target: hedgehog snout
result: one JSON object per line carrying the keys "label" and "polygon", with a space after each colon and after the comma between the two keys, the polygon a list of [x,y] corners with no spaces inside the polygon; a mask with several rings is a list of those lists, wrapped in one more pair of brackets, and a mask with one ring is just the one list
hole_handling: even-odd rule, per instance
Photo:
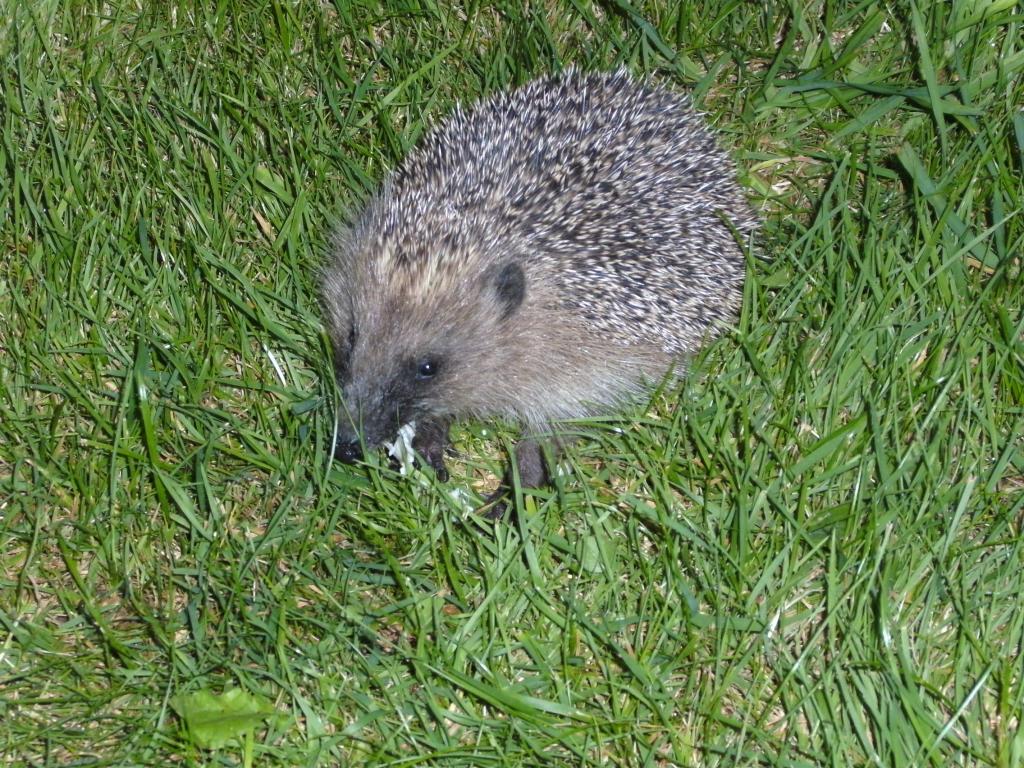
{"label": "hedgehog snout", "polygon": [[360,426],[362,422],[359,407],[348,405],[354,399],[343,394],[343,399],[336,416],[336,430],[334,434],[333,454],[336,459],[347,464],[355,463],[363,458],[362,441],[363,435]]}
{"label": "hedgehog snout", "polygon": [[359,433],[350,424],[350,418],[347,412],[343,411],[339,416],[336,431],[334,436],[333,453],[336,459],[350,465],[363,458],[363,451]]}
{"label": "hedgehog snout", "polygon": [[334,446],[334,454],[335,458],[347,464],[352,464],[362,459],[363,455],[361,446],[358,441],[337,441]]}
{"label": "hedgehog snout", "polygon": [[343,388],[341,402],[336,416],[337,420],[333,448],[334,457],[342,462],[350,464],[363,459],[366,451],[374,449],[395,434],[398,428],[396,407],[386,404],[383,395],[370,389],[371,394],[367,394],[368,387],[362,382],[350,383]]}

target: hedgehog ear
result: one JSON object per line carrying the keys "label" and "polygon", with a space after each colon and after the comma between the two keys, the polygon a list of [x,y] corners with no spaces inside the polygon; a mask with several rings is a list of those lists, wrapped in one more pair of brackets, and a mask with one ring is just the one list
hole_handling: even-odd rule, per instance
{"label": "hedgehog ear", "polygon": [[526,278],[521,266],[515,262],[506,262],[491,273],[490,280],[502,309],[502,319],[504,320],[514,313],[524,300],[526,289]]}

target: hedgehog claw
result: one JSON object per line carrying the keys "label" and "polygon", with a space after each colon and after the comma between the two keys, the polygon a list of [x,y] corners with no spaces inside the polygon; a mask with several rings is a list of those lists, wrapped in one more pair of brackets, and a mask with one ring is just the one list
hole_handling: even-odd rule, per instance
{"label": "hedgehog claw", "polygon": [[499,487],[496,491],[488,495],[483,504],[478,508],[477,512],[486,519],[494,521],[503,521],[507,519],[510,507],[508,495],[508,490],[504,485]]}

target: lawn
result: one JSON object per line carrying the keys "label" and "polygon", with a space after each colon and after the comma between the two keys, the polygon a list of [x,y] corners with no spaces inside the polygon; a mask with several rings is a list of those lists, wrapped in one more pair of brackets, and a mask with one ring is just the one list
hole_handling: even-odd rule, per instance
{"label": "lawn", "polygon": [[[123,2],[0,0],[0,761],[3,765],[788,766],[1024,766],[1024,9],[1013,0],[562,2]],[[578,435],[550,488],[515,495],[516,516],[498,524],[471,511],[499,475],[516,432],[511,424],[460,423],[449,481],[423,471],[403,477],[378,456],[355,468],[329,460],[335,393],[316,285],[330,230],[453,105],[573,64],[598,70],[622,66],[691,93],[730,151],[765,227],[751,255],[744,308],[735,328],[693,361],[688,377],[615,419],[562,425]]]}

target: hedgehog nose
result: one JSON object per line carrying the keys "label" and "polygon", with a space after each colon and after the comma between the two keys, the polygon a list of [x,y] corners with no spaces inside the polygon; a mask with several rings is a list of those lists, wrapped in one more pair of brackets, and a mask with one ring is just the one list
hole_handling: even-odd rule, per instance
{"label": "hedgehog nose", "polygon": [[362,458],[362,452],[360,444],[355,441],[351,442],[340,442],[335,444],[334,450],[334,454],[337,459],[348,464],[354,463]]}

